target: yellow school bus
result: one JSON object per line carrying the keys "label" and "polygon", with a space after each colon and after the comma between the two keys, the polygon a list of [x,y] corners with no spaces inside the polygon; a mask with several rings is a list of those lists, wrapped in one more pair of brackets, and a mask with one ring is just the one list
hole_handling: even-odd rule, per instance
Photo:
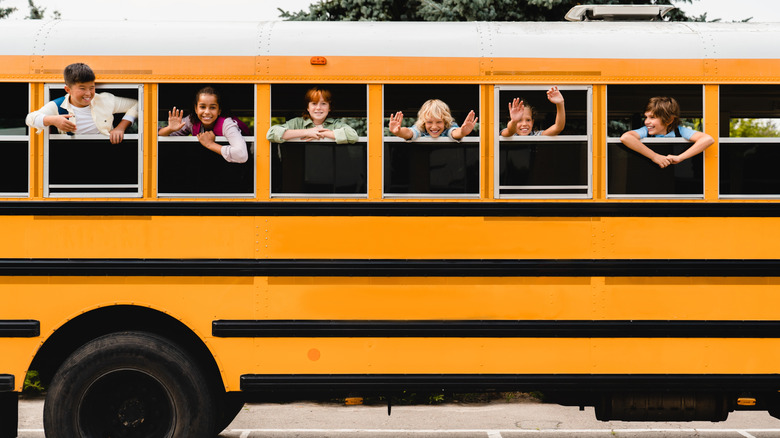
{"label": "yellow school bus", "polygon": [[[7,103],[0,114],[0,243],[0,437],[15,437],[18,398],[29,370],[38,371],[47,390],[43,421],[48,436],[213,437],[229,423],[245,401],[348,394],[393,396],[401,391],[537,390],[561,404],[594,406],[600,420],[722,420],[735,409],[780,410],[780,142],[772,129],[780,114],[780,25],[756,23],[589,22],[505,23],[236,22],[208,24],[210,38],[197,38],[203,24],[183,22],[20,21],[3,23],[0,53],[0,87]],[[86,62],[97,74],[98,90],[139,100],[139,117],[116,146],[100,135],[68,135],[25,127],[26,114],[63,95],[63,68],[73,62]],[[189,112],[195,92],[206,84],[219,88],[233,115],[249,126],[247,163],[230,163],[200,145],[196,137],[158,137],[173,106]],[[681,105],[683,124],[716,139],[704,153],[663,169],[619,142],[621,133],[642,126],[646,102],[652,96],[674,96]],[[332,92],[331,116],[353,125],[359,140],[345,145],[326,140],[273,143],[265,138],[269,127],[301,115],[305,91],[318,85]],[[421,104],[432,97],[446,101],[459,124],[472,109],[479,118],[476,129],[460,141],[441,138],[407,142],[388,133],[388,117],[402,110],[408,127]],[[536,130],[552,125],[556,110],[544,93],[556,85],[565,98],[566,128],[557,136],[501,137],[514,97],[536,107]],[[682,138],[647,139],[650,148],[669,155],[689,146]]]}

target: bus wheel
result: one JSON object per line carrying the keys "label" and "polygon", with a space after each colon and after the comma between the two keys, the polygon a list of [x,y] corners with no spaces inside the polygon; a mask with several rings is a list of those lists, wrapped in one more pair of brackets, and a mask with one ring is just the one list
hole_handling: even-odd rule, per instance
{"label": "bus wheel", "polygon": [[74,352],[61,366],[52,380],[44,405],[44,426],[46,435],[70,437],[108,437],[185,438],[213,436],[215,425],[213,399],[205,378],[193,359],[177,345],[157,335],[141,332],[122,332],[109,334],[89,342]]}
{"label": "bus wheel", "polygon": [[220,397],[218,397],[216,409],[217,414],[217,423],[216,432],[219,433],[228,427],[241,411],[244,405],[243,399],[234,394],[223,392]]}

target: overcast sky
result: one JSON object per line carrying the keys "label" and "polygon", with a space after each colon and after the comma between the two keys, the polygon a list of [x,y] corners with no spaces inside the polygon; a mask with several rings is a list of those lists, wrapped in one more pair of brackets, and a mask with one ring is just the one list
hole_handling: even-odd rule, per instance
{"label": "overcast sky", "polygon": [[[292,11],[307,9],[309,4],[318,2],[314,0],[196,0],[176,1],[142,0],[34,0],[35,4],[46,8],[47,18],[55,10],[59,11],[64,19],[87,19],[91,20],[110,19],[145,20],[153,19],[172,20],[253,20],[262,21],[279,19],[277,7]],[[780,2],[765,0],[694,0],[693,4],[678,3],[677,6],[690,15],[699,15],[707,11],[709,19],[720,18],[724,21],[737,21],[753,16],[753,22],[780,22]],[[22,19],[28,11],[27,0],[0,0],[0,8],[14,7],[18,9],[10,18]]]}

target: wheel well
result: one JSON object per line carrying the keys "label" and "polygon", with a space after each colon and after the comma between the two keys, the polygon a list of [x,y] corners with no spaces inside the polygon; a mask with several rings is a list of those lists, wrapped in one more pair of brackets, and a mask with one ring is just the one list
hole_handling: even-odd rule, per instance
{"label": "wheel well", "polygon": [[45,342],[35,355],[30,368],[39,372],[43,385],[47,387],[54,374],[66,358],[78,348],[91,340],[109,333],[131,330],[154,333],[175,342],[193,356],[205,375],[211,380],[210,384],[224,391],[222,380],[216,363],[213,357],[201,339],[185,325],[171,316],[157,310],[143,307],[126,305],[119,305],[97,309],[85,313],[69,321],[53,333]]}

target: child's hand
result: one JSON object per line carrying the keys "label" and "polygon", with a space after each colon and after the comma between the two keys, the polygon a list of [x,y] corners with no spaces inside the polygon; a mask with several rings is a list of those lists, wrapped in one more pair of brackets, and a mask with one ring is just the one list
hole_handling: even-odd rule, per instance
{"label": "child's hand", "polygon": [[303,130],[304,134],[300,137],[306,141],[317,140],[321,139],[325,137],[322,131],[329,131],[325,129],[320,127],[315,127]]}
{"label": "child's hand", "polygon": [[123,140],[123,136],[125,132],[124,130],[118,127],[113,129],[112,129],[109,134],[110,136],[110,140],[111,144],[118,144],[122,142]]}
{"label": "child's hand", "polygon": [[468,113],[466,118],[460,128],[462,136],[466,136],[473,130],[478,119],[475,115],[473,110]]}
{"label": "child's hand", "polygon": [[182,121],[183,115],[183,110],[177,110],[176,107],[173,107],[172,111],[169,111],[168,118],[168,127],[174,132],[179,130],[184,126],[184,122]]}
{"label": "child's hand", "polygon": [[564,102],[564,99],[557,86],[552,86],[547,92],[547,97],[550,102],[554,104],[560,104]]}
{"label": "child's hand", "polygon": [[391,116],[389,122],[388,128],[390,132],[395,135],[399,135],[402,123],[403,117],[403,113],[399,111]]}
{"label": "child's hand", "polygon": [[661,155],[659,154],[655,154],[655,155],[652,159],[653,162],[657,164],[660,168],[664,168],[670,165],[671,164],[673,164],[671,160],[666,156]]}
{"label": "child's hand", "polygon": [[65,115],[60,115],[55,117],[52,123],[55,126],[61,131],[66,132],[76,132],[76,124],[68,119],[75,116],[72,114],[67,114]]}
{"label": "child's hand", "polygon": [[666,157],[670,162],[670,164],[678,164],[685,160],[683,159],[681,159],[679,155],[670,155],[672,154],[666,156]]}
{"label": "child's hand", "polygon": [[215,137],[216,137],[213,131],[205,131],[201,133],[196,134],[199,141],[203,146],[208,147],[213,144],[215,143]]}
{"label": "child's hand", "polygon": [[519,123],[524,113],[525,108],[524,107],[524,102],[518,98],[514,98],[512,102],[510,102],[509,107],[510,120],[516,123]]}

